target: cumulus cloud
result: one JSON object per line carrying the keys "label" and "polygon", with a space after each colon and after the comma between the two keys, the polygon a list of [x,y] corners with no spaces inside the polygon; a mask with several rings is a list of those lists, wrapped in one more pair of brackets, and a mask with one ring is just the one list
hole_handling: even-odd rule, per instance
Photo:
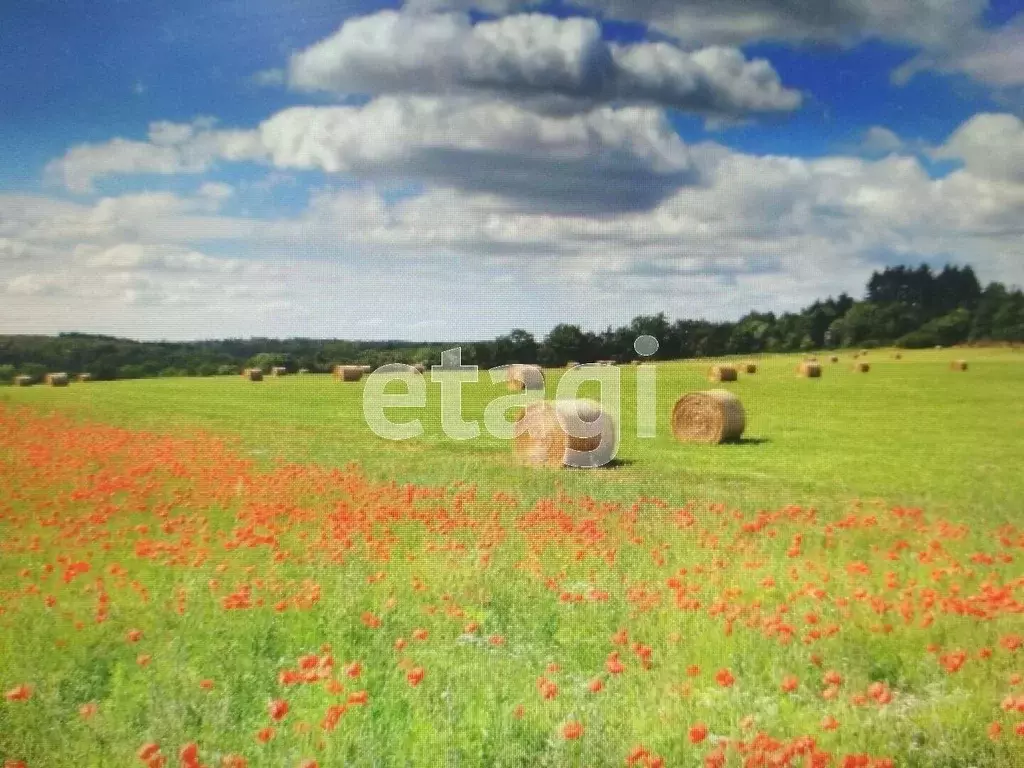
{"label": "cumulus cloud", "polygon": [[967,170],[976,176],[988,179],[1003,180],[1024,183],[1024,121],[1015,115],[995,113],[983,113],[974,116],[956,130],[935,153],[937,157],[963,160]]}
{"label": "cumulus cloud", "polygon": [[508,102],[424,97],[382,97],[363,106],[295,107],[277,113],[252,131],[217,131],[206,127],[179,131],[160,128],[158,144],[117,139],[106,144],[75,147],[55,163],[72,189],[90,185],[101,174],[140,172],[140,168],[115,161],[126,144],[136,144],[158,154],[171,150],[176,158],[163,172],[196,173],[217,161],[258,160],[282,169],[316,169],[332,174],[349,174],[386,183],[413,180],[441,187],[499,195],[525,206],[551,206],[593,213],[648,208],[679,187],[696,181],[686,148],[660,110],[646,107],[598,108],[582,114],[543,115]]}
{"label": "cumulus cloud", "polygon": [[302,90],[348,93],[477,93],[522,101],[532,106],[582,110],[601,102],[655,104],[712,116],[734,116],[751,112],[788,111],[800,106],[800,93],[783,87],[775,70],[763,59],[749,61],[735,48],[711,48],[689,53],[667,43],[642,43],[626,46],[607,43],[596,20],[578,17],[562,19],[540,14],[521,14],[473,24],[467,14],[408,14],[386,11],[346,21],[335,34],[292,56],[288,72],[290,86]]}
{"label": "cumulus cloud", "polygon": [[1024,13],[1004,26],[993,29],[971,29],[946,45],[919,54],[893,72],[893,80],[898,84],[904,84],[921,71],[930,70],[964,74],[978,81],[997,88],[1019,88],[1024,86]]}
{"label": "cumulus cloud", "polygon": [[201,118],[190,124],[162,122],[151,123],[148,142],[116,138],[104,143],[79,145],[71,149],[62,157],[48,164],[44,172],[48,179],[62,184],[71,191],[81,193],[94,192],[93,181],[100,177],[121,174],[157,174],[200,173],[208,171],[216,159],[240,161],[255,159],[261,154],[258,139],[251,132],[215,130],[210,118]]}
{"label": "cumulus cloud", "polygon": [[[737,45],[759,40],[840,42],[853,43],[868,38],[905,42],[927,47],[939,46],[956,39],[976,24],[987,5],[986,0],[834,0],[828,2],[808,2],[804,0],[578,0],[575,5],[591,10],[608,18],[639,21],[689,44],[710,44]],[[406,0],[406,8],[417,11],[460,10],[474,8],[493,13],[505,13],[534,5],[534,0]]]}
{"label": "cumulus cloud", "polygon": [[862,150],[870,154],[886,154],[892,152],[897,152],[904,148],[904,143],[895,132],[882,126],[871,126],[864,134],[860,146]]}

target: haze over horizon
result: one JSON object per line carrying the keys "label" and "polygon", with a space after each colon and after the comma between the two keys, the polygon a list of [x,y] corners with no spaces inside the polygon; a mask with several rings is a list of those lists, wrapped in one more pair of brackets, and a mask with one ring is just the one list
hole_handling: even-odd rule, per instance
{"label": "haze over horizon", "polygon": [[255,336],[427,341],[486,339],[519,327],[540,335],[562,321],[596,330],[660,311],[675,319],[733,320],[751,310],[784,312],[845,292],[860,298],[869,274],[894,263],[971,264],[982,281],[1024,285],[1024,2],[974,0],[841,0],[813,10],[793,0],[585,0],[572,4],[510,0],[408,0],[404,3],[240,0],[175,5],[73,4],[57,13],[29,0],[13,0],[5,10],[5,47],[0,53],[0,140],[8,150],[0,167],[0,333],[90,332],[143,340],[184,340]]}

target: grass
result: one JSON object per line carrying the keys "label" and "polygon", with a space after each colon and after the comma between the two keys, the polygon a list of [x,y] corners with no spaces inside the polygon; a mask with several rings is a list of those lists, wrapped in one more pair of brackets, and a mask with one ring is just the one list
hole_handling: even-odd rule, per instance
{"label": "grass", "polygon": [[[658,766],[739,765],[747,758],[781,765],[869,756],[867,765],[1000,766],[1024,765],[1021,627],[1023,532],[1019,523],[1023,361],[1008,350],[956,351],[972,363],[967,374],[948,371],[949,351],[908,352],[900,362],[875,349],[869,375],[829,363],[820,382],[795,378],[796,357],[765,357],[757,374],[724,386],[740,394],[748,411],[747,443],[712,447],[683,446],[672,441],[664,418],[678,393],[706,387],[704,362],[659,365],[659,437],[635,438],[635,370],[624,367],[621,464],[601,472],[527,470],[510,465],[508,445],[491,437],[451,444],[437,422],[438,387],[431,385],[423,439],[394,443],[375,438],[361,422],[361,384],[336,384],[328,378],[151,380],[5,390],[0,398],[0,690],[0,760],[36,766],[144,765],[136,751],[154,741],[168,765],[195,765],[178,748],[195,742],[204,765],[217,766],[237,754],[251,766],[422,765],[585,766]],[[465,414],[473,419],[502,387],[467,387]],[[267,708],[271,700],[288,702],[288,713],[275,722]],[[309,683],[287,680],[308,667]]]}
{"label": "grass", "polygon": [[[232,377],[197,379],[158,379],[75,385],[64,390],[40,386],[6,391],[9,402],[67,410],[87,418],[162,431],[198,428],[241,437],[250,455],[338,466],[357,460],[371,478],[433,484],[469,477],[486,489],[513,488],[523,499],[534,500],[562,488],[571,495],[588,494],[625,502],[652,491],[672,500],[726,500],[736,504],[775,506],[795,501],[836,509],[857,498],[883,498],[893,504],[915,504],[997,520],[1014,518],[1024,489],[1017,467],[1024,462],[1024,447],[1019,438],[1024,419],[1018,395],[1024,378],[1024,359],[1007,349],[906,352],[899,362],[889,350],[874,350],[867,356],[873,367],[869,375],[852,372],[848,354],[836,365],[826,362],[822,380],[802,380],[793,375],[799,356],[768,356],[759,360],[759,372],[736,383],[710,385],[705,378],[708,361],[658,365],[657,438],[637,439],[635,369],[622,367],[622,437],[618,467],[602,472],[541,471],[510,466],[509,444],[484,432],[478,440],[450,441],[440,429],[440,385],[429,384],[427,406],[420,414],[426,433],[420,438],[398,443],[376,437],[365,424],[362,412],[363,383],[337,384],[328,376],[294,376],[254,383]],[[746,442],[712,448],[680,445],[673,440],[667,423],[672,404],[681,393],[720,385],[741,396],[747,412]],[[489,401],[507,395],[502,385],[492,385],[483,374],[480,385],[464,385],[464,413],[467,420],[480,420]],[[971,361],[967,374],[947,370],[953,356]],[[563,372],[547,371],[549,397]],[[400,412],[392,417],[397,421],[410,417]]]}

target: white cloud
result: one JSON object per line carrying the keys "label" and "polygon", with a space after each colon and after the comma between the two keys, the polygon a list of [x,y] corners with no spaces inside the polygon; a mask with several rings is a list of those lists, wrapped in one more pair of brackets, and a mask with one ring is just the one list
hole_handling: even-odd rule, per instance
{"label": "white cloud", "polygon": [[[689,44],[742,44],[758,40],[841,42],[850,44],[869,37],[931,47],[955,40],[977,23],[987,4],[986,0],[839,0],[809,2],[805,0],[578,0],[575,5],[592,10],[608,18],[639,21]],[[475,8],[494,13],[503,13],[534,5],[533,0],[407,0],[406,8],[417,11],[458,10]]]}
{"label": "white cloud", "polygon": [[961,159],[970,173],[983,178],[1008,180],[1024,184],[1024,121],[1014,115],[994,113],[982,113],[973,117],[957,129],[935,153],[936,157]]}
{"label": "white cloud", "polygon": [[473,24],[467,14],[408,14],[385,11],[348,20],[335,34],[291,57],[288,83],[301,90],[375,94],[386,93],[445,94],[475,92],[543,107],[582,110],[601,102],[656,104],[714,116],[792,110],[800,105],[800,94],[783,87],[776,72],[766,60],[749,61],[736,49],[714,48],[688,53],[668,43],[644,43],[622,46],[606,43],[596,20],[577,17],[562,19],[540,14],[523,14]]}
{"label": "white cloud", "polygon": [[889,129],[882,126],[872,126],[865,132],[860,146],[863,151],[872,154],[886,154],[904,149],[904,143],[896,133]]}
{"label": "white cloud", "polygon": [[1024,13],[1003,26],[993,29],[977,28],[966,32],[948,44],[918,55],[897,69],[893,74],[894,83],[903,84],[920,72],[931,69],[946,73],[959,73],[967,75],[978,81],[997,88],[1016,88],[1024,86]]}

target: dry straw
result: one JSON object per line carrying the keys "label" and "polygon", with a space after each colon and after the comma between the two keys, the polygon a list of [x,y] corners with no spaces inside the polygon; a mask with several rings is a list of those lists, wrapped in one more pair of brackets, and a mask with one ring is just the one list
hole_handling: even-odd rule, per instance
{"label": "dry straw", "polygon": [[717,365],[711,367],[708,372],[708,380],[714,382],[729,382],[736,381],[738,377],[736,368],[730,365]]}
{"label": "dry straw", "polygon": [[858,362],[854,364],[853,369],[855,372],[866,373],[870,372],[870,364],[866,362]]}
{"label": "dry straw", "polygon": [[263,380],[263,371],[259,368],[250,368],[245,371],[244,374],[249,381],[258,382]]}
{"label": "dry straw", "polygon": [[278,377],[287,375],[288,372],[286,367],[280,366],[273,366],[270,372],[272,377]]}
{"label": "dry straw", "polygon": [[967,361],[963,360],[956,360],[951,362],[950,366],[951,370],[958,371],[968,371],[968,365]]}
{"label": "dry straw", "polygon": [[333,369],[333,375],[334,379],[340,382],[357,382],[362,378],[363,372],[362,367],[350,365],[336,365]]}
{"label": "dry straw", "polygon": [[297,372],[298,375],[306,375],[310,373],[309,369],[305,368],[300,368]]}
{"label": "dry straw", "polygon": [[67,386],[69,383],[69,377],[67,373],[61,372],[49,373],[46,377],[46,382],[52,386]]}
{"label": "dry straw", "polygon": [[20,375],[15,377],[14,382],[16,386],[30,386],[33,384],[33,380],[31,376],[25,375]]}
{"label": "dry straw", "polygon": [[749,374],[756,374],[758,369],[757,364],[752,361],[748,361],[743,364],[743,369],[744,373]]}
{"label": "dry straw", "polygon": [[83,382],[83,383],[92,381],[93,377],[91,373],[87,372],[83,372],[78,374],[76,378],[78,382]]}
{"label": "dry straw", "polygon": [[536,365],[508,365],[506,379],[507,389],[511,391],[543,391],[545,387],[545,381],[543,371]]}
{"label": "dry straw", "polygon": [[532,466],[593,468],[606,465],[613,457],[616,449],[617,429],[615,419],[603,410],[598,402],[587,399],[573,399],[534,402],[524,408],[515,422],[513,445],[516,457],[521,463]]}
{"label": "dry straw", "polygon": [[681,442],[691,442],[713,444],[738,440],[742,435],[745,428],[745,412],[741,401],[731,392],[724,390],[711,390],[707,391],[685,394],[675,403],[671,415],[671,425],[674,436]]}
{"label": "dry straw", "polygon": [[798,375],[805,378],[820,378],[822,375],[822,370],[821,365],[815,362],[804,361],[798,366],[797,371]]}
{"label": "dry straw", "polygon": [[359,368],[365,376],[373,371],[373,366],[369,365],[360,365]]}
{"label": "dry straw", "polygon": [[834,364],[839,362],[839,357],[837,356],[831,356],[830,358],[830,362]]}

